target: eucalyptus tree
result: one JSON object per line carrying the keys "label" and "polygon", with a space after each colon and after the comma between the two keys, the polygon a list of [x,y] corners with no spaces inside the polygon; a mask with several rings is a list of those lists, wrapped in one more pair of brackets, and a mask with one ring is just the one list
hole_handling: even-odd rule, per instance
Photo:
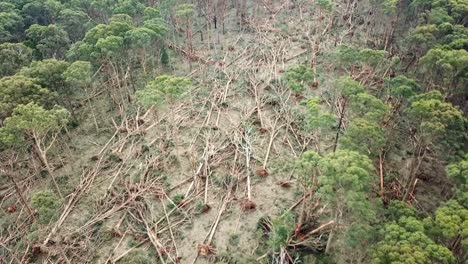
{"label": "eucalyptus tree", "polygon": [[339,45],[332,54],[331,58],[339,62],[339,68],[343,70],[354,79],[360,80],[363,82],[367,82],[376,76],[380,72],[384,73],[388,68],[389,66],[397,62],[384,59],[388,56],[388,52],[381,50],[377,50],[366,48],[358,48],[346,45]]}
{"label": "eucalyptus tree", "polygon": [[456,263],[456,260],[450,250],[443,246],[437,244],[426,235],[427,230],[422,222],[413,217],[401,217],[398,221],[386,224],[381,231],[382,239],[376,246],[372,256],[372,263],[380,264],[403,263],[420,263],[424,264],[437,263]]}
{"label": "eucalyptus tree", "polygon": [[46,107],[51,106],[57,97],[57,94],[37,84],[34,79],[29,78],[19,75],[14,75],[16,76],[7,77],[0,79],[0,118],[1,120],[11,115],[13,111],[18,105],[32,103],[36,103]]}
{"label": "eucalyptus tree", "polygon": [[285,73],[283,78],[287,87],[293,91],[297,93],[302,92],[307,88],[311,88],[314,82],[314,73],[311,68],[304,65],[298,65],[289,68]]}
{"label": "eucalyptus tree", "polygon": [[465,263],[468,259],[468,255],[466,251],[468,248],[468,204],[463,204],[454,199],[446,202],[437,208],[432,218],[426,219],[426,226],[430,227],[430,232],[433,237],[452,251],[458,258],[459,263]]}
{"label": "eucalyptus tree", "polygon": [[69,62],[55,59],[44,59],[46,60],[36,61],[32,62],[29,67],[23,67],[18,74],[28,77],[35,80],[35,82],[43,87],[47,87],[49,90],[54,91],[58,93],[62,96],[66,96],[70,94],[70,92],[64,81],[63,73],[65,72],[70,64]]}
{"label": "eucalyptus tree", "polygon": [[26,30],[26,35],[28,39],[31,43],[33,47],[37,50],[37,57],[41,59],[53,58],[58,59],[63,59],[70,45],[70,40],[68,35],[66,31],[55,25],[41,26],[43,25],[34,24]]}
{"label": "eucalyptus tree", "polygon": [[65,80],[64,74],[70,65],[69,62],[53,59],[44,59],[46,60],[32,62],[30,66],[22,69],[18,74],[28,77],[34,80],[34,82],[38,84],[42,87],[45,87],[51,91],[55,92],[59,95],[57,98],[58,103],[66,107],[71,112],[73,117],[75,118],[74,108],[73,103],[74,99],[79,92],[78,87],[74,87],[68,84]]}
{"label": "eucalyptus tree", "polygon": [[349,77],[345,77],[340,79],[336,82],[336,86],[337,100],[336,98],[337,106],[337,111],[338,121],[337,130],[333,147],[333,151],[336,151],[338,144],[339,138],[341,134],[342,127],[343,127],[348,107],[349,101],[352,97],[356,95],[364,92],[364,88],[361,84],[354,80]]}
{"label": "eucalyptus tree", "polygon": [[147,84],[144,89],[137,91],[136,95],[140,104],[146,108],[150,108],[157,105],[161,105],[173,103],[177,99],[184,95],[192,82],[188,79],[183,77],[177,77],[166,75],[162,75],[157,77],[152,81]]}
{"label": "eucalyptus tree", "polygon": [[460,96],[468,94],[465,89],[468,84],[468,53],[465,49],[453,50],[435,48],[428,51],[428,52],[420,61],[425,71],[429,74],[428,78],[432,79],[435,82],[439,83],[444,90],[445,95],[449,97]]}
{"label": "eucalyptus tree", "polygon": [[67,125],[69,118],[69,113],[63,108],[57,106],[49,110],[45,109],[41,106],[35,103],[30,103],[25,105],[18,105],[14,110],[12,115],[5,120],[4,125],[0,130],[13,133],[19,133],[22,137],[20,139],[30,144],[51,177],[54,184],[60,197],[63,198],[59,187],[55,179],[52,166],[47,155],[56,142],[61,130]]}
{"label": "eucalyptus tree", "polygon": [[411,137],[412,148],[413,155],[403,200],[408,198],[415,181],[417,173],[421,164],[429,153],[439,153],[444,152],[446,157],[453,155],[453,152],[462,147],[460,144],[466,133],[465,127],[466,121],[461,111],[449,103],[443,101],[443,97],[441,93],[436,91],[420,94],[413,97],[410,105],[406,111],[406,114],[410,124],[410,128],[413,134]]}
{"label": "eucalyptus tree", "polygon": [[333,132],[333,127],[336,122],[336,116],[327,110],[321,103],[321,99],[318,97],[313,97],[308,99],[306,103],[307,112],[306,113],[305,125],[308,130],[312,130],[314,134],[317,148],[317,152],[321,153],[321,147],[323,140],[327,140],[328,136]]}
{"label": "eucalyptus tree", "polygon": [[0,77],[14,75],[21,67],[26,66],[30,64],[32,59],[32,50],[28,47],[23,44],[19,43],[4,43],[0,45]]}
{"label": "eucalyptus tree", "polygon": [[73,45],[68,54],[68,58],[72,60],[77,60],[90,61],[93,65],[101,70],[109,80],[109,96],[115,104],[126,105],[126,101],[130,98],[132,93],[131,88],[135,89],[132,76],[138,74],[137,69],[141,69],[145,74],[156,67],[155,59],[162,44],[162,37],[167,29],[164,22],[158,17],[158,13],[156,9],[147,9],[141,25],[136,24],[129,15],[123,14],[114,15],[108,24],[99,24],[89,30],[83,39]]}
{"label": "eucalyptus tree", "polygon": [[34,24],[43,25],[45,26],[54,23],[56,18],[57,18],[58,14],[63,7],[60,1],[53,0],[49,0],[45,1],[29,1],[21,7],[21,12],[25,19],[26,28]]}
{"label": "eucalyptus tree", "polygon": [[[176,15],[183,24],[185,28],[186,37],[187,45],[187,52],[190,54],[194,53],[193,52],[193,17],[195,12],[194,9],[194,5],[192,4],[182,4],[177,6],[176,11]],[[191,63],[189,59],[190,64],[191,66]]]}
{"label": "eucalyptus tree", "polygon": [[463,158],[458,161],[453,162],[448,165],[447,168],[447,173],[449,177],[454,183],[458,190],[462,191],[463,192],[467,192],[468,190],[468,154],[465,154]]}
{"label": "eucalyptus tree", "polygon": [[90,17],[84,12],[80,10],[66,9],[61,10],[57,19],[57,24],[65,30],[68,34],[71,42],[75,42],[81,40],[85,36],[86,32],[92,24]]}
{"label": "eucalyptus tree", "polygon": [[371,198],[371,188],[374,181],[372,176],[374,170],[371,160],[366,156],[350,150],[339,150],[324,156],[318,163],[318,168],[320,172],[318,179],[320,186],[317,192],[319,196],[331,209],[334,226],[328,238],[327,247],[325,251],[327,254],[335,241],[334,233],[339,231],[343,225],[345,230],[357,223],[362,224],[370,223],[375,216],[374,205],[370,202]]}
{"label": "eucalyptus tree", "polygon": [[340,145],[343,148],[351,150],[356,151],[371,158],[375,158],[379,155],[386,143],[385,133],[382,127],[378,123],[362,118],[355,118],[351,123],[347,129],[345,134],[342,138]]}
{"label": "eucalyptus tree", "polygon": [[2,5],[0,5],[0,43],[4,42],[13,41],[17,41],[21,39],[23,33],[24,25],[24,19],[21,15],[20,10],[16,9],[14,5],[2,2]]}

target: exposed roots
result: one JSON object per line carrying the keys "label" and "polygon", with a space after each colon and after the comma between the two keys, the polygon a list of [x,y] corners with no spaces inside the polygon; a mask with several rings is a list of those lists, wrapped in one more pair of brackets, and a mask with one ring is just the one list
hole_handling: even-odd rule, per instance
{"label": "exposed roots", "polygon": [[241,208],[245,211],[251,211],[256,209],[256,205],[253,201],[249,200],[245,200],[241,202]]}
{"label": "exposed roots", "polygon": [[203,256],[207,256],[211,255],[216,254],[216,249],[210,244],[199,244],[198,247],[198,251],[199,255]]}
{"label": "exposed roots", "polygon": [[269,172],[265,169],[260,169],[256,170],[256,175],[263,178],[267,177],[269,174]]}

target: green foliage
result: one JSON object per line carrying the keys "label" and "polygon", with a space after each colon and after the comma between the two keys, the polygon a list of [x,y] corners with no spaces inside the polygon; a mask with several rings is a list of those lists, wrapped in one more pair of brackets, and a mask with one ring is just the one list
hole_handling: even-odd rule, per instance
{"label": "green foliage", "polygon": [[174,203],[170,203],[167,205],[167,209],[170,210],[174,209],[174,208],[182,202],[185,197],[183,194],[177,194],[172,197],[172,202]]}
{"label": "green foliage", "polygon": [[452,163],[447,166],[447,173],[450,179],[455,183],[456,183],[457,188],[462,191],[468,191],[468,154],[465,154],[464,158],[457,162]]}
{"label": "green foliage", "polygon": [[407,113],[412,125],[420,135],[424,144],[431,144],[442,143],[443,146],[454,142],[461,142],[460,139],[464,137],[465,127],[464,129],[465,120],[461,111],[453,106],[452,104],[442,101],[442,94],[437,91],[430,92],[418,95],[413,98]]}
{"label": "green foliage", "polygon": [[357,118],[352,121],[349,127],[348,127],[344,136],[341,140],[341,146],[346,149],[352,150],[371,157],[376,157],[380,152],[381,148],[385,145],[386,141],[383,129],[377,124],[366,119],[362,118]]}
{"label": "green foliage", "polygon": [[58,198],[50,191],[43,191],[35,193],[32,197],[32,206],[38,213],[38,222],[41,224],[48,224],[56,218],[58,213],[58,209],[60,208],[60,203]]}
{"label": "green foliage", "polygon": [[4,43],[0,45],[0,76],[7,76],[15,74],[20,68],[27,65],[31,62],[32,58],[32,50],[23,44],[19,43]]}
{"label": "green foliage", "polygon": [[20,11],[11,6],[12,5],[6,6],[4,5],[0,10],[0,43],[3,42],[13,41],[19,38],[22,33],[24,26],[24,18],[20,15]]}
{"label": "green foliage", "polygon": [[443,23],[448,23],[452,24],[454,23],[454,19],[448,13],[447,9],[442,7],[437,7],[439,8],[433,8],[428,15],[428,17],[429,23],[437,25],[439,25]]}
{"label": "green foliage", "polygon": [[187,90],[191,83],[189,79],[181,77],[176,77],[165,75],[161,75],[154,80],[147,84],[143,90],[137,91],[136,95],[138,100],[140,104],[147,108],[149,108],[154,105],[164,104],[168,102],[171,102],[176,99],[181,97]]}
{"label": "green foliage", "polygon": [[320,186],[318,193],[322,199],[338,210],[342,210],[346,207],[357,219],[371,219],[374,213],[369,203],[368,196],[373,181],[372,173],[374,170],[372,163],[368,157],[357,152],[349,150],[339,150],[336,152],[328,154],[321,159],[318,164],[321,174],[319,178]]}
{"label": "green foliage", "polygon": [[320,7],[321,8],[328,11],[331,11],[333,7],[332,2],[328,0],[318,0],[318,4]]}
{"label": "green foliage", "polygon": [[188,19],[193,16],[194,12],[194,5],[192,4],[181,4],[177,6],[176,13],[177,16],[186,18],[187,19]]}
{"label": "green foliage", "polygon": [[79,10],[65,9],[60,11],[57,23],[61,27],[67,32],[72,42],[75,42],[82,39],[85,35],[87,31],[91,24],[91,21],[89,17],[85,12]]}
{"label": "green foliage", "polygon": [[437,244],[426,235],[424,226],[422,222],[413,217],[402,217],[396,222],[386,224],[381,231],[382,240],[377,245],[372,257],[372,263],[380,264],[401,263],[415,264],[418,263],[455,263],[455,259],[451,252],[446,248]]}
{"label": "green foliage", "polygon": [[468,208],[461,205],[455,200],[450,200],[436,210],[433,222],[431,231],[435,236],[436,238],[443,239],[447,241],[452,241],[456,239],[460,239],[462,245],[465,249],[468,249]]}
{"label": "green foliage", "polygon": [[61,3],[53,0],[49,0],[47,1],[30,1],[26,4],[22,6],[21,12],[25,19],[25,23],[27,26],[35,24],[42,25],[47,25],[52,23],[61,8]]}
{"label": "green foliage", "polygon": [[391,221],[396,221],[401,218],[404,217],[416,217],[417,215],[417,211],[411,206],[404,202],[397,200],[392,200],[389,205],[385,212],[386,218]]}
{"label": "green foliage", "polygon": [[397,98],[398,99],[407,100],[420,91],[420,87],[417,82],[413,79],[408,78],[404,75],[400,75],[396,77],[385,81],[388,88],[387,88],[390,95]]}
{"label": "green foliage", "polygon": [[468,77],[468,51],[463,49],[457,50],[447,50],[436,48],[429,51],[425,56],[421,58],[421,63],[424,69],[432,74],[437,78],[443,79],[443,84],[448,85],[452,84],[452,81],[459,80],[467,81],[466,80]]}
{"label": "green foliage", "polygon": [[311,129],[326,129],[331,127],[336,121],[336,117],[332,114],[328,112],[321,110],[320,98],[316,97],[311,97],[307,102],[307,127]]}
{"label": "green foliage", "polygon": [[349,70],[357,66],[360,67],[371,67],[375,68],[385,61],[385,57],[387,56],[387,52],[383,50],[376,50],[372,49],[364,48],[363,49],[345,45],[341,45],[336,48],[333,54],[333,58],[345,69]]}
{"label": "green foliage", "polygon": [[295,92],[301,92],[305,90],[306,88],[311,86],[314,80],[314,74],[311,68],[305,65],[300,65],[289,68],[285,73],[284,78],[284,79],[287,86],[289,88]]}
{"label": "green foliage", "polygon": [[124,39],[125,43],[129,46],[136,49],[140,48],[149,47],[152,42],[158,37],[157,33],[150,29],[148,28],[142,27],[140,28],[135,28],[131,30],[127,31]]}
{"label": "green foliage", "polygon": [[30,67],[24,68],[19,72],[19,74],[33,79],[38,84],[62,95],[67,95],[71,92],[67,89],[63,75],[63,73],[68,69],[69,63],[65,61],[62,61],[54,59],[45,59],[47,60],[35,61],[31,63]]}
{"label": "green foliage", "polygon": [[27,104],[33,102],[45,106],[49,106],[55,98],[56,94],[36,84],[34,80],[23,76],[17,76],[7,77],[0,79],[0,112],[3,117],[9,116],[16,107],[21,104]]}
{"label": "green foliage", "polygon": [[279,252],[282,247],[286,247],[293,232],[295,223],[295,217],[290,211],[286,211],[281,215],[273,219],[272,220],[271,230],[269,234],[267,243],[270,248],[273,252]]}
{"label": "green foliage", "polygon": [[35,139],[36,143],[43,138],[58,133],[61,129],[65,127],[69,119],[69,112],[63,108],[56,106],[50,110],[46,110],[41,106],[34,103],[30,103],[26,105],[18,105],[14,110],[12,116],[7,118],[4,123],[4,129],[21,132],[26,138],[30,137]]}
{"label": "green foliage", "polygon": [[104,57],[110,58],[111,57],[118,56],[123,50],[123,43],[124,41],[122,37],[116,36],[107,36],[109,37],[102,38],[97,41],[96,46],[96,47]]}
{"label": "green foliage", "polygon": [[357,95],[364,92],[365,88],[358,82],[354,80],[350,77],[343,77],[339,79],[338,79],[335,86],[339,94],[346,98]]}
{"label": "green foliage", "polygon": [[385,115],[389,108],[386,104],[379,99],[374,96],[364,92],[353,95],[350,96],[351,102],[350,107],[352,111],[353,116],[361,117],[370,121],[375,121],[373,122],[381,121]]}
{"label": "green foliage", "polygon": [[318,164],[322,157],[316,152],[314,151],[305,151],[301,156],[298,162],[297,163],[297,169],[300,174],[299,181],[305,186],[310,186],[314,183],[316,182],[318,175],[319,177],[318,168]]}
{"label": "green foliage", "polygon": [[163,48],[161,51],[161,63],[162,65],[167,67],[168,66],[170,61],[169,60],[169,56],[167,51],[166,48]]}
{"label": "green foliage", "polygon": [[133,17],[137,16],[142,14],[145,8],[145,7],[140,1],[136,0],[124,0],[115,4],[115,6],[113,9],[113,13],[116,14],[126,14]]}
{"label": "green foliage", "polygon": [[55,25],[42,26],[37,24],[34,24],[26,31],[26,35],[31,42],[33,46],[39,53],[39,58],[55,58],[59,59],[64,58],[70,44],[70,40],[68,36],[67,32],[60,28]]}
{"label": "green foliage", "polygon": [[392,14],[396,13],[399,1],[397,0],[383,0],[382,3],[384,12],[387,14]]}
{"label": "green foliage", "polygon": [[71,87],[79,88],[83,88],[91,84],[92,80],[92,66],[90,62],[84,61],[76,61],[72,63],[62,75],[66,83]]}

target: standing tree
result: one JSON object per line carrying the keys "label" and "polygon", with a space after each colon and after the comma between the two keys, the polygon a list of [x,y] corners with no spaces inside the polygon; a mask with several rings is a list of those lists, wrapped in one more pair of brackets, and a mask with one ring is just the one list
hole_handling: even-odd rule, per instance
{"label": "standing tree", "polygon": [[55,25],[42,26],[40,25],[34,24],[26,31],[26,35],[31,42],[34,48],[37,50],[39,58],[53,58],[60,59],[64,58],[70,44],[70,40],[67,32],[60,28]]}
{"label": "standing tree", "polygon": [[46,89],[35,83],[34,79],[29,78],[19,75],[14,75],[16,76],[7,77],[0,79],[0,120],[1,120],[9,116],[18,105],[34,102],[43,106],[50,106],[57,96],[57,94]]}
{"label": "standing tree", "polygon": [[409,217],[403,216],[396,222],[390,223],[385,225],[381,232],[382,241],[377,244],[372,257],[372,263],[381,264],[404,263],[421,263],[425,264],[436,263],[444,263],[451,264],[455,263],[455,259],[449,249],[437,244],[426,235],[424,224],[420,221],[413,217]]}
{"label": "standing tree", "polygon": [[[442,94],[438,91],[434,91],[415,96],[412,100],[410,107],[406,111],[410,122],[412,133],[412,145],[413,155],[403,200],[408,198],[414,184],[418,170],[422,162],[429,153],[443,150],[448,151],[448,145],[452,152],[463,146],[457,145],[464,136],[465,130],[465,119],[461,111],[449,103],[444,102]],[[451,152],[445,152],[448,157]]]}
{"label": "standing tree", "polygon": [[[180,18],[182,18],[181,19],[185,25],[185,30],[187,42],[187,51],[191,57],[193,53],[193,25],[194,5],[192,4],[182,4],[178,6],[177,7],[176,16]],[[190,70],[192,67],[191,58],[187,58],[189,59]]]}
{"label": "standing tree", "polygon": [[33,103],[30,103],[26,105],[20,105],[15,108],[13,115],[5,120],[5,125],[1,129],[8,132],[19,133],[23,135],[25,141],[32,140],[32,145],[35,152],[50,175],[60,197],[63,198],[53,172],[53,168],[48,159],[47,155],[49,151],[54,145],[60,132],[67,125],[69,118],[69,113],[64,108],[58,107],[48,110],[37,104]]}
{"label": "standing tree", "polygon": [[4,43],[0,45],[0,77],[5,76],[9,76],[15,74],[21,67],[29,65],[32,59],[32,50],[23,44],[19,43]]}
{"label": "standing tree", "polygon": [[468,153],[466,154],[465,154],[464,158],[457,162],[450,163],[447,167],[447,173],[449,177],[456,185],[458,190],[463,191],[468,191]]}
{"label": "standing tree", "polygon": [[314,73],[311,68],[304,65],[299,65],[289,68],[285,73],[284,78],[286,86],[294,92],[299,93],[303,91],[308,88],[312,87],[314,80]]}
{"label": "standing tree", "polygon": [[341,141],[341,146],[346,149],[352,150],[368,156],[371,158],[377,157],[385,143],[385,137],[383,129],[376,123],[363,118],[356,118],[351,123]]}
{"label": "standing tree", "polygon": [[16,41],[21,39],[22,32],[24,27],[24,19],[20,14],[19,10],[15,9],[15,7],[5,3],[0,2],[4,4],[0,8],[0,43],[5,42],[12,41]]}
{"label": "standing tree", "polygon": [[71,41],[74,42],[81,40],[83,38],[91,23],[90,19],[88,15],[82,11],[69,9],[65,9],[60,12],[57,22],[57,24],[61,27],[67,32],[69,36]]}
{"label": "standing tree", "polygon": [[147,84],[143,90],[137,91],[137,96],[138,100],[144,107],[149,108],[153,106],[162,104],[173,103],[177,99],[181,97],[186,91],[191,82],[189,79],[181,77],[176,77],[165,75],[161,75],[154,80]]}
{"label": "standing tree", "polygon": [[325,156],[319,161],[318,168],[321,174],[319,178],[320,187],[318,193],[323,201],[327,203],[332,209],[332,215],[335,227],[332,230],[329,236],[326,249],[327,254],[330,250],[331,246],[335,242],[333,233],[338,232],[338,228],[342,225],[352,226],[356,221],[361,224],[369,223],[376,215],[369,200],[369,196],[372,183],[372,174],[373,168],[372,163],[368,157],[353,151],[347,150],[339,150]]}
{"label": "standing tree", "polygon": [[344,123],[349,102],[351,97],[364,92],[364,87],[360,84],[349,77],[345,77],[338,80],[336,84],[337,94],[336,104],[337,106],[338,123],[333,150],[335,152],[337,148],[339,139]]}

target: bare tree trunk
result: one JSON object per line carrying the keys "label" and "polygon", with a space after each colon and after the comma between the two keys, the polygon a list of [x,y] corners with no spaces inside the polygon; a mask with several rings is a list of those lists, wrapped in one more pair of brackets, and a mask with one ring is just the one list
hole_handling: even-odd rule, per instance
{"label": "bare tree trunk", "polygon": [[57,183],[52,169],[49,162],[48,161],[46,151],[44,151],[41,147],[41,141],[36,137],[34,137],[35,142],[34,149],[38,155],[42,163],[45,167],[52,180],[55,187],[61,199],[63,199],[63,196]]}
{"label": "bare tree trunk", "polygon": [[411,193],[412,191],[412,187],[415,183],[417,172],[418,172],[424,158],[425,158],[426,152],[426,147],[419,144],[418,143],[417,151],[416,151],[412,161],[410,170],[408,184],[407,182],[405,193],[403,197],[402,201],[406,201]]}
{"label": "bare tree trunk", "polygon": [[15,190],[19,197],[21,201],[26,208],[32,218],[35,219],[34,213],[33,212],[23,195],[22,191],[18,185],[14,177],[18,175],[13,175],[13,173],[4,171],[6,172],[4,172],[7,176],[12,182],[14,186]]}
{"label": "bare tree trunk", "polygon": [[344,99],[341,107],[340,112],[339,122],[336,134],[335,139],[333,150],[333,152],[336,152],[337,147],[342,126],[343,126],[343,122],[345,113],[346,103],[346,99]]}
{"label": "bare tree trunk", "polygon": [[[334,232],[335,228],[332,228],[329,235],[326,246],[325,250],[325,254],[329,254],[330,250],[334,235]],[[334,220],[335,225],[338,224],[338,210],[336,209],[335,213]]]}

